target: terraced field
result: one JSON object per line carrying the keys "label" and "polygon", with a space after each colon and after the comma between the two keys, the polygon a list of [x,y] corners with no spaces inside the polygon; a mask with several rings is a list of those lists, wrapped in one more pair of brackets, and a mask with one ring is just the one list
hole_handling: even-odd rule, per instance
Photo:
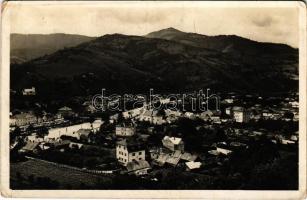
{"label": "terraced field", "polygon": [[99,187],[103,187],[107,188],[112,182],[110,176],[104,175],[97,175],[84,172],[77,170],[72,169],[58,166],[41,160],[34,159],[30,159],[24,162],[11,163],[10,168],[10,185],[11,189],[93,189],[98,187],[97,182],[99,185]]}

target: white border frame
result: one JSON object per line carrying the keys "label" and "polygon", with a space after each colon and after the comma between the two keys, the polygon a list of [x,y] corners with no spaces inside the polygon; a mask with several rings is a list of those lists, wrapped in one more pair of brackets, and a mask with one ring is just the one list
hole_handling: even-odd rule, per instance
{"label": "white border frame", "polygon": [[[112,199],[117,198],[134,199],[138,198],[159,199],[279,199],[301,199],[306,198],[306,122],[306,93],[307,89],[306,74],[306,6],[303,2],[277,1],[248,1],[244,2],[228,1],[211,1],[203,2],[199,1],[195,2],[179,1],[175,2],[161,1],[132,1],[127,2],[123,1],[105,1],[103,2],[89,1],[13,1],[11,2],[2,2],[1,35],[1,57],[0,90],[1,94],[0,111],[0,133],[1,149],[0,147],[1,169],[1,194],[6,197],[14,197],[75,198],[108,198]],[[147,6],[174,7],[179,6],[230,7],[228,8],[247,7],[274,7],[278,8],[283,7],[295,7],[299,9],[299,89],[299,136],[300,140],[299,145],[299,191],[278,191],[222,190],[10,190],[9,187],[9,96],[9,77],[10,33],[10,25],[9,16],[15,5],[56,5],[54,4],[68,6],[103,6],[107,5],[122,6]]]}

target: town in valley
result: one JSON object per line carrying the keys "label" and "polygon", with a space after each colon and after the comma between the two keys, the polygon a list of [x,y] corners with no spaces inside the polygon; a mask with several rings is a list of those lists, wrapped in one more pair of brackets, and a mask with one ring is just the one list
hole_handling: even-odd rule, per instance
{"label": "town in valley", "polygon": [[[298,110],[298,92],[274,95],[242,94],[236,92],[218,93],[220,97],[217,108],[205,110],[193,109],[192,103],[193,95],[186,102],[178,101],[177,104],[186,104],[176,109],[169,109],[174,102],[165,94],[155,101],[155,105],[160,105],[160,109],[155,109],[154,105],[143,103],[139,103],[142,96],[127,101],[127,108],[122,111],[100,110],[95,108],[92,100],[93,96],[75,96],[69,99],[47,102],[42,102],[34,86],[17,91],[11,90],[11,96],[14,100],[10,113],[10,176],[12,189],[200,189],[295,189],[298,184],[297,180],[298,160],[298,143],[299,139],[298,128],[299,115]],[[109,105],[115,102],[109,101]]]}

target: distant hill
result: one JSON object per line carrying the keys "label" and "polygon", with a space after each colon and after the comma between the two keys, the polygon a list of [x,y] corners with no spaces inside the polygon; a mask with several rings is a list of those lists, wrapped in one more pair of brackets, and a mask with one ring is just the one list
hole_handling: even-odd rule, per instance
{"label": "distant hill", "polygon": [[[257,48],[272,48],[284,52],[277,55],[273,52],[263,52],[257,56],[249,56],[255,53],[246,46],[246,56],[235,56],[227,52],[212,48],[206,48],[180,41],[157,38],[113,34],[103,36],[70,48],[66,48],[49,55],[43,56],[20,65],[11,65],[11,88],[18,90],[27,86],[36,86],[40,95],[58,95],[63,96],[80,95],[99,92],[103,88],[107,88],[111,92],[148,92],[148,88],[153,88],[158,92],[177,92],[190,91],[209,87],[218,91],[232,91],[268,93],[273,92],[283,92],[297,89],[298,85],[297,79],[298,73],[298,51],[286,45],[261,43],[242,38],[243,43],[248,41],[259,46],[253,50],[258,52]],[[216,39],[216,43],[223,43],[224,39]],[[170,35],[174,30],[170,31],[164,35]],[[243,51],[238,49],[233,46],[236,51]],[[233,36],[239,40],[241,37]]]}
{"label": "distant hill", "polygon": [[45,35],[39,34],[11,34],[10,38],[10,42],[11,52],[10,51],[11,59],[11,63],[21,63],[44,55],[53,53],[61,49],[75,46],[84,42],[90,41],[95,38],[80,35],[76,35],[64,34],[58,33],[60,34],[49,34]]}

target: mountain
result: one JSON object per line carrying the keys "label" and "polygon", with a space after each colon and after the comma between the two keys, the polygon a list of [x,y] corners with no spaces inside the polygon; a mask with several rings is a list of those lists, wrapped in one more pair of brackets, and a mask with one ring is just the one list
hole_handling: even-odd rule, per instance
{"label": "mountain", "polygon": [[46,35],[38,34],[11,34],[10,37],[11,52],[10,53],[11,63],[22,63],[38,57],[56,52],[58,50],[69,47],[72,47],[87,41],[94,39],[93,37],[89,37],[80,35],[60,34],[50,34]]}
{"label": "mountain", "polygon": [[[103,36],[77,46],[60,50],[52,54],[43,56],[20,65],[16,64],[11,66],[11,89],[19,90],[34,85],[37,89],[39,94],[48,96],[52,95],[56,96],[79,95],[100,92],[103,87],[108,91],[120,93],[127,92],[131,93],[148,92],[149,88],[153,88],[158,92],[181,92],[209,88],[218,91],[233,91],[266,93],[273,92],[283,92],[291,90],[297,90],[298,60],[297,50],[290,48],[277,56],[268,52],[262,56],[243,56],[236,57],[228,53],[219,51],[215,49],[206,48],[167,39],[154,38],[116,34]],[[265,43],[259,43],[252,41],[263,48],[267,48]]]}
{"label": "mountain", "polygon": [[145,37],[152,38],[156,38],[170,40],[175,41],[180,43],[197,47],[210,49],[225,53],[228,53],[237,56],[262,56],[270,55],[277,56],[285,56],[282,54],[297,54],[297,50],[287,45],[283,44],[279,44],[259,42],[244,38],[234,35],[228,35],[208,36],[195,33],[189,33],[183,32],[174,28],[167,28],[147,34]]}

